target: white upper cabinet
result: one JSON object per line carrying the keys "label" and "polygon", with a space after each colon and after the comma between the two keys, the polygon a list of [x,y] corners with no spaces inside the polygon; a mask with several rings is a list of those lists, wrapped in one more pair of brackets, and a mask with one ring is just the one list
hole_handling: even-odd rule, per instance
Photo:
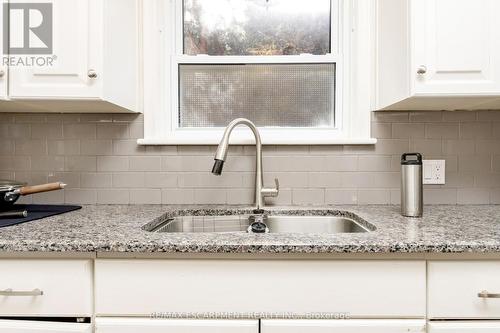
{"label": "white upper cabinet", "polygon": [[[101,97],[102,81],[102,59],[100,55],[103,48],[101,31],[102,21],[100,17],[102,12],[99,7],[102,2],[98,0],[52,0],[53,10],[53,32],[52,36],[53,46],[53,52],[47,56],[36,55],[38,59],[48,57],[54,64],[39,67],[35,66],[17,66],[11,68],[10,85],[10,98],[53,98],[97,98]],[[23,29],[11,29],[11,37],[22,40],[23,36],[12,36],[23,33]],[[33,3],[46,2],[46,0],[38,0]]]}
{"label": "white upper cabinet", "polygon": [[[0,80],[0,91],[7,91],[8,99],[30,111],[81,112],[140,112],[142,108],[141,93],[141,76],[139,50],[141,34],[140,0],[36,0],[26,3],[22,0],[10,0],[10,36],[9,55],[11,64],[9,68],[8,91],[1,84],[7,84],[6,78]],[[8,111],[6,107],[0,107],[0,111]]]}
{"label": "white upper cabinet", "polygon": [[[0,100],[6,99],[7,93],[8,68],[2,64],[4,63],[2,61],[0,64]],[[3,35],[2,30],[0,30],[0,53],[2,57],[4,56],[3,41]],[[4,24],[3,23],[3,12],[4,2],[0,0],[0,23]],[[2,28],[0,24],[0,29]]]}
{"label": "white upper cabinet", "polygon": [[481,109],[500,107],[500,28],[500,21],[496,15],[500,10],[500,2],[496,0],[379,0],[377,11],[377,27],[378,41],[377,74],[378,109],[429,110]]}

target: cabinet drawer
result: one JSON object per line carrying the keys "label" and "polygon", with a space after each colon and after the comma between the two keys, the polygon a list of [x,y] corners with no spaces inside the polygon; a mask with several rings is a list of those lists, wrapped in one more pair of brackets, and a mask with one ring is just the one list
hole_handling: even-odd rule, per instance
{"label": "cabinet drawer", "polygon": [[136,318],[96,318],[96,332],[103,333],[195,333],[259,333],[259,320],[199,320],[195,319],[191,320],[183,319],[156,320]]}
{"label": "cabinet drawer", "polygon": [[421,333],[425,332],[426,323],[424,319],[418,320],[387,320],[383,319],[369,320],[361,320],[352,319],[348,320],[261,320],[261,333],[302,333],[306,332],[323,333]]}
{"label": "cabinet drawer", "polygon": [[247,313],[262,312],[276,314],[291,313],[307,315],[313,313],[347,313],[352,317],[381,317],[394,316],[410,318],[425,317],[425,263],[421,261],[360,261],[292,260],[97,260],[95,269],[96,311],[98,315],[134,315],[147,316],[153,313]]}
{"label": "cabinet drawer", "polygon": [[451,322],[432,322],[428,324],[428,332],[431,333],[496,333],[500,332],[500,321],[471,321],[469,322],[463,321]]}
{"label": "cabinet drawer", "polygon": [[92,328],[91,324],[62,323],[50,322],[24,321],[8,320],[0,320],[0,333],[92,333]]}
{"label": "cabinet drawer", "polygon": [[496,298],[481,298],[477,295],[484,290],[490,293],[500,293],[500,261],[435,261],[428,264],[428,300],[429,307],[428,314],[430,318],[460,318],[458,319],[478,318],[491,319],[500,318],[500,299]]}
{"label": "cabinet drawer", "polygon": [[0,316],[90,316],[92,312],[92,266],[90,261],[82,260],[0,260],[0,312]]}

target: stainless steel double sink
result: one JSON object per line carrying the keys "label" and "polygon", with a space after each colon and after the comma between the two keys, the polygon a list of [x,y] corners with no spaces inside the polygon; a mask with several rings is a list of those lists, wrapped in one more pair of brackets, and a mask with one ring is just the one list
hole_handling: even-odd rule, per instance
{"label": "stainless steel double sink", "polygon": [[[304,215],[299,211],[281,211],[266,212],[263,221],[267,227],[269,233],[330,234],[361,233],[371,232],[377,229],[374,226],[356,215],[348,212],[336,211],[323,211],[319,210],[309,211]],[[213,210],[215,211],[199,210],[201,211],[192,211],[185,215],[171,215],[150,223],[142,228],[151,232],[180,233],[247,232],[252,221],[251,216],[255,216],[248,212],[235,211],[225,215],[217,214],[221,211]]]}

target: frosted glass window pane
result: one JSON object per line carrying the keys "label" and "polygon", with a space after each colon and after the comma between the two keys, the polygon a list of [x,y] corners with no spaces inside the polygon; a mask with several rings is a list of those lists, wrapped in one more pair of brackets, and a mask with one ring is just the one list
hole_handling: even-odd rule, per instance
{"label": "frosted glass window pane", "polygon": [[331,0],[184,0],[184,53],[190,55],[200,54],[219,55],[295,55],[303,53],[309,53],[317,55],[323,55],[331,52],[330,48],[331,32],[330,26]]}
{"label": "frosted glass window pane", "polygon": [[179,115],[180,127],[225,127],[231,120],[241,117],[247,118],[254,122],[260,127],[334,127],[335,93],[335,64],[248,64],[244,65],[236,64],[183,64],[179,66],[180,94]]}

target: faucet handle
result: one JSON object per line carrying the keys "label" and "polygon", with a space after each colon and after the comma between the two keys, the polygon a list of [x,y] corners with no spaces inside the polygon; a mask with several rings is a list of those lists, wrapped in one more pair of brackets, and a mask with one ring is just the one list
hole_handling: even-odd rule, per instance
{"label": "faucet handle", "polygon": [[276,188],[262,188],[261,193],[263,197],[277,197],[279,193],[280,183],[279,185],[279,181],[276,177],[275,180]]}

